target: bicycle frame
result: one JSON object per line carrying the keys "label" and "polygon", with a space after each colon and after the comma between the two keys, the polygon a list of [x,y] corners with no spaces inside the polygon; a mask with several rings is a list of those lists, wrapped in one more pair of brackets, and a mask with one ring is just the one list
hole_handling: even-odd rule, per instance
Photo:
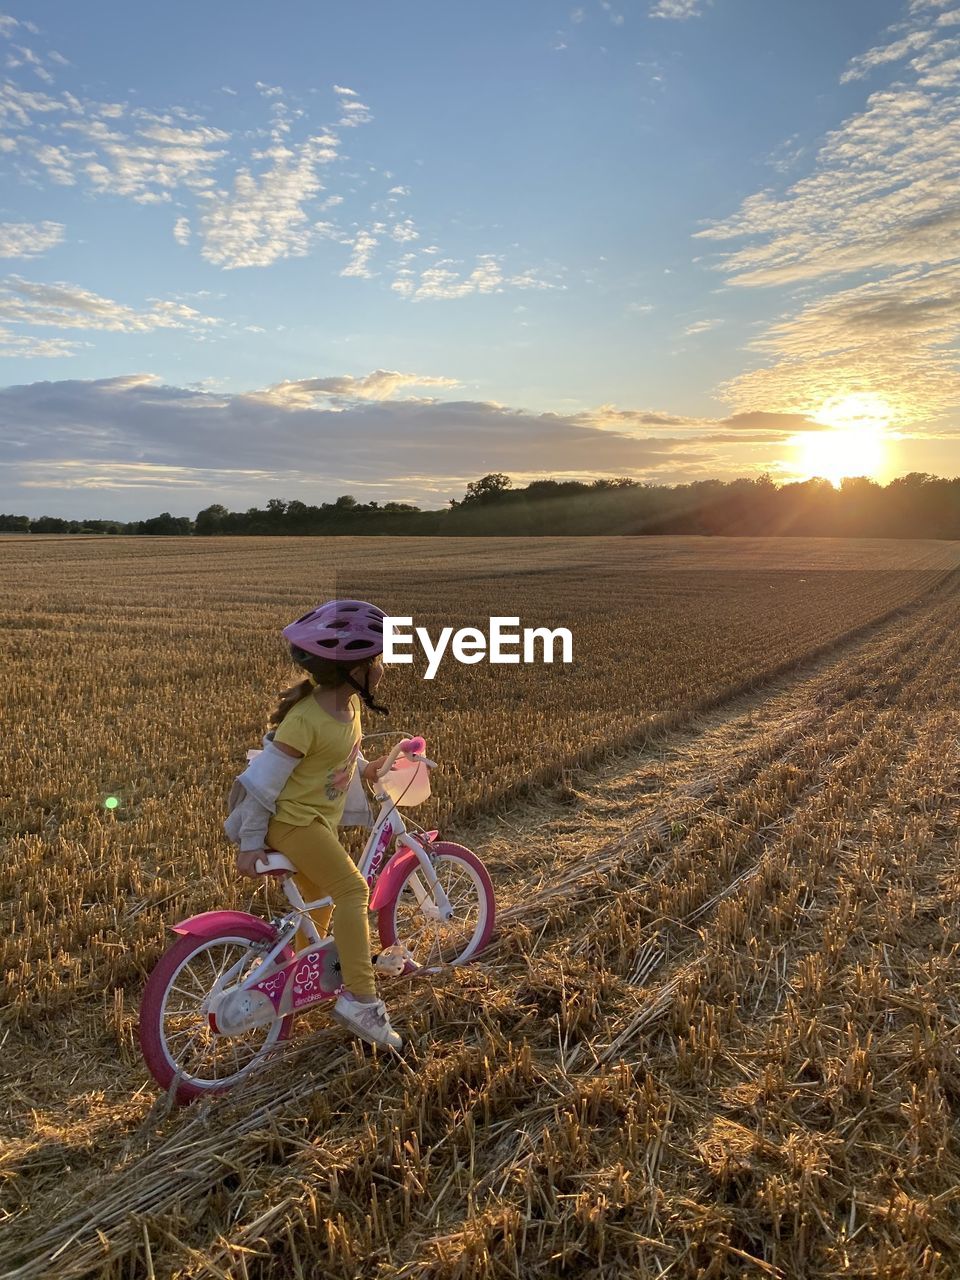
{"label": "bicycle frame", "polygon": [[[415,856],[426,883],[425,888],[419,874],[414,874],[410,884],[424,913],[444,919],[453,915],[449,900],[438,879],[424,844],[409,832],[396,804],[387,797],[383,797],[380,812],[374,823],[358,864],[373,896],[379,875],[384,867],[387,851],[392,840]],[[267,980],[274,968],[279,973],[332,942],[331,938],[322,938],[309,912],[335,904],[330,896],[307,903],[293,879],[295,872],[285,872],[281,885],[293,910],[274,922],[279,932],[268,951],[242,982],[238,990],[250,989]],[[212,998],[224,990],[244,965],[246,957],[242,957],[219,977],[207,998]],[[298,951],[293,959],[286,959],[278,966],[276,960],[298,931],[307,937],[309,943]],[[319,995],[298,1003],[298,1007],[304,1007],[330,997]],[[427,844],[437,834],[426,833]]]}

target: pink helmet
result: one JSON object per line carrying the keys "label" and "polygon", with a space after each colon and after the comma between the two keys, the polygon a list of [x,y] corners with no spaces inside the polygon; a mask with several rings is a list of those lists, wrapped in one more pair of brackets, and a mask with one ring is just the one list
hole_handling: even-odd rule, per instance
{"label": "pink helmet", "polygon": [[349,599],[337,599],[329,601],[304,615],[283,629],[282,635],[292,645],[309,655],[333,661],[360,661],[383,653],[383,611],[368,602]]}

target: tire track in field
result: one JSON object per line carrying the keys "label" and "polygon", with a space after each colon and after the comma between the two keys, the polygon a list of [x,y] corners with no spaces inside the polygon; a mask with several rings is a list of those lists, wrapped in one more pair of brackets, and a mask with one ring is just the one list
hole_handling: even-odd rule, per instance
{"label": "tire track in field", "polygon": [[[863,764],[869,759],[875,743],[896,737],[901,752],[908,750],[914,733],[910,714],[884,707],[890,689],[902,690],[910,679],[922,686],[925,676],[924,653],[917,649],[912,673],[891,672],[889,680],[878,679],[871,704],[876,714],[872,723],[864,713],[863,695],[854,707],[842,697],[842,687],[837,711],[822,723],[822,735],[807,741],[807,767],[795,790],[787,787],[774,799],[772,821],[750,833],[756,858],[711,896],[672,921],[687,927],[675,932],[675,938],[689,937],[689,927],[713,913],[714,917],[722,913],[724,904],[738,899],[737,911],[727,911],[731,925],[736,926],[736,913],[754,904],[762,895],[763,877],[776,875],[784,852],[796,852],[796,837],[809,825],[812,813],[833,807],[838,790],[851,792],[856,782],[863,779]],[[695,941],[675,946],[670,956],[673,975],[644,995],[640,1009],[611,1044],[599,1052],[599,1061],[610,1061],[633,1039],[664,1015],[682,984],[695,976],[711,956],[723,958],[708,928],[698,930]],[[666,915],[640,941],[637,952],[641,960],[672,926]],[[776,783],[779,761],[759,772],[755,784],[764,792]],[[872,800],[882,794],[887,775],[876,775],[866,780]],[[613,955],[600,953],[602,967],[626,974]],[[939,650],[939,635],[931,633],[924,648],[929,656]],[[584,1056],[583,1043],[566,1059],[569,1068]],[[877,654],[877,665],[881,670],[891,655],[890,647]],[[690,856],[686,842],[677,849],[678,861]],[[597,958],[597,947],[591,943],[588,953]],[[899,641],[892,653],[902,652],[905,646]],[[768,900],[770,908],[777,906],[776,896]],[[565,929],[573,922],[568,915],[563,922]],[[634,895],[641,886],[631,886]]]}
{"label": "tire track in field", "polygon": [[[777,826],[800,801],[809,787],[823,784],[820,739],[827,728],[838,723],[842,739],[828,748],[854,742],[864,725],[846,721],[851,694],[860,698],[859,709],[878,707],[894,696],[927,653],[936,652],[940,641],[927,635],[928,617],[906,620],[878,646],[858,650],[840,665],[833,663],[815,680],[793,685],[787,694],[759,707],[774,722],[774,729],[757,744],[750,735],[756,711],[720,724],[717,730],[682,740],[679,774],[665,800],[657,796],[645,819],[618,840],[583,857],[557,877],[556,866],[567,851],[560,843],[548,876],[540,869],[534,878],[520,880],[516,903],[499,914],[501,924],[537,922],[545,905],[602,878],[626,858],[635,863],[643,848],[650,850],[651,879],[663,873],[668,859],[685,867],[711,861],[714,850],[693,847],[697,824],[721,814],[729,789],[752,787],[768,806],[763,819],[748,829],[742,819],[751,815],[743,809],[730,820],[750,837],[750,845],[727,881],[715,882],[715,893],[706,892],[679,915],[690,923],[739,883],[744,872],[755,866],[756,857],[775,835]],[[717,738],[729,758],[704,776],[703,756],[714,751]],[[684,842],[672,847],[665,838],[680,825],[691,830]],[[791,715],[786,731],[776,723],[786,710]],[[658,857],[657,842],[666,843],[666,857]],[[718,839],[735,835],[728,829],[714,833]],[[581,837],[572,844],[582,848]]]}
{"label": "tire track in field", "polygon": [[[582,859],[584,836],[613,844],[635,833],[644,837],[695,816],[718,789],[743,779],[749,769],[778,758],[788,760],[798,737],[820,721],[823,711],[812,692],[844,678],[851,662],[861,673],[870,669],[876,639],[901,632],[916,615],[935,617],[941,602],[957,597],[960,575],[951,573],[949,581],[940,582],[932,594],[900,609],[894,622],[873,623],[865,634],[818,658],[804,661],[794,671],[697,717],[689,727],[665,734],[658,743],[633,751],[613,753],[613,761],[599,771],[570,771],[575,783],[559,801],[553,793],[519,802],[507,813],[458,828],[457,839],[481,850],[502,897],[528,897],[549,882],[557,866]],[[904,653],[913,640],[900,641]],[[529,874],[531,860],[537,871]]]}

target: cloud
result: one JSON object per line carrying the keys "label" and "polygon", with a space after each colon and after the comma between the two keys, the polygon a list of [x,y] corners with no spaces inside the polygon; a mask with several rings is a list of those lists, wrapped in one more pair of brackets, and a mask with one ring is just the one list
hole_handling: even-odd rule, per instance
{"label": "cloud", "polygon": [[914,4],[915,26],[891,28],[892,39],[853,59],[843,79],[857,79],[880,66],[899,64],[897,81],[870,94],[864,106],[828,135],[816,155],[812,172],[777,196],[768,189],[746,196],[735,214],[695,233],[695,239],[742,242],[713,266],[735,287],[804,285],[804,302],[787,306],[781,317],[747,347],[773,363],[741,373],[718,389],[738,408],[764,407],[812,414],[830,396],[865,392],[884,396],[895,409],[895,425],[928,420],[960,402],[960,377],[954,348],[960,333],[960,311],[951,300],[960,293],[960,173],[956,165],[956,141],[960,128],[960,42],[932,30],[940,4]]}
{"label": "cloud", "polygon": [[273,163],[257,178],[245,167],[235,176],[233,193],[218,192],[201,218],[204,259],[228,269],[267,265],[281,258],[302,256],[308,252],[316,237],[307,212],[307,205],[323,187],[317,171],[336,157],[337,138],[325,133],[307,139],[303,144],[290,148],[277,145],[265,154]]}
{"label": "cloud", "polygon": [[45,83],[52,85],[54,78],[50,71],[44,66],[41,58],[31,49],[25,46],[13,45],[16,54],[8,55],[6,65],[8,69],[15,69],[25,65],[40,79]]}
{"label": "cloud", "polygon": [[91,344],[55,338],[44,338],[16,333],[0,325],[0,357],[11,358],[61,358],[74,356],[78,350]]}
{"label": "cloud", "polygon": [[348,375],[282,382],[254,395],[289,408],[308,408],[324,401],[359,401],[392,399],[396,392],[410,386],[452,387],[458,385],[457,381],[449,378],[382,370],[378,369],[361,379]]}
{"label": "cloud", "polygon": [[[516,475],[592,476],[618,474],[674,479],[704,466],[704,446],[682,440],[641,438],[630,432],[600,430],[573,416],[540,414],[481,401],[390,400],[374,394],[388,381],[416,376],[379,370],[364,379],[307,379],[287,386],[321,386],[320,402],[304,406],[295,396],[288,405],[261,391],[235,395],[166,385],[146,374],[93,381],[40,382],[0,389],[0,505],[15,510],[66,490],[94,488],[134,493],[147,489],[172,495],[158,509],[186,492],[199,506],[234,491],[248,501],[265,501],[268,484],[317,502],[347,491],[416,489],[410,498],[442,504],[448,495],[461,493],[466,482],[493,469]],[[351,398],[324,405],[323,399],[345,389]],[[449,385],[449,380],[415,377],[417,384]],[[132,499],[130,519],[143,513]]]}
{"label": "cloud", "polygon": [[[342,277],[369,280],[380,274],[372,268],[373,255],[384,238],[403,246],[419,241],[420,230],[399,204],[411,191],[387,169],[371,166],[392,184],[367,213],[385,219],[365,226],[362,217],[345,226],[316,218],[345,202],[344,194],[327,191],[323,177],[340,155],[340,132],[299,125],[305,110],[286,104],[284,87],[257,80],[256,88],[270,112],[270,127],[235,136],[174,105],[160,112],[118,103],[85,99],[66,90],[54,95],[9,82],[0,86],[0,155],[10,154],[20,178],[30,183],[76,188],[93,195],[125,198],[142,205],[177,203],[173,234],[179,245],[195,247],[205,261],[226,270],[268,266],[284,258],[304,257],[325,239],[349,246],[350,256],[335,264]],[[491,253],[479,253],[473,270],[460,275],[451,261],[434,262],[419,274],[406,264],[392,286],[396,294],[416,299],[459,297],[508,288],[555,288],[540,269],[509,273]],[[371,111],[352,87],[333,85],[340,127],[356,128],[372,119]],[[37,55],[19,45],[14,49],[22,67],[37,65]],[[440,247],[430,244],[422,252],[437,255]],[[265,145],[248,141],[267,137]],[[11,33],[21,25],[12,19]]]}
{"label": "cloud", "polygon": [[71,284],[31,282],[13,274],[0,281],[0,320],[42,327],[87,329],[129,333],[150,331],[160,328],[197,330],[220,323],[181,303],[153,299],[150,310],[140,311]]}
{"label": "cloud", "polygon": [[[416,301],[431,299],[457,299],[477,293],[503,293],[507,288],[534,289],[565,288],[562,284],[542,279],[532,271],[511,275],[504,274],[499,255],[483,254],[477,256],[477,264],[468,275],[452,269],[456,264],[453,259],[442,259],[421,271],[418,278],[415,270],[409,266],[402,266],[396,272],[390,288],[403,297]],[[432,252],[432,248],[423,249],[424,253]]]}
{"label": "cloud", "polygon": [[391,227],[390,234],[393,239],[400,243],[408,243],[413,241],[419,239],[419,232],[416,230],[415,225],[411,219],[407,218]]}
{"label": "cloud", "polygon": [[205,126],[184,130],[171,115],[159,116],[140,110],[133,113],[138,126],[131,135],[109,126],[103,118],[85,118],[65,121],[62,127],[75,133],[95,146],[101,158],[87,161],[82,168],[86,180],[96,192],[127,197],[141,204],[168,202],[176,189],[183,187],[202,193],[215,185],[212,168],[228,154],[219,144],[226,142],[230,135],[222,130]]}
{"label": "cloud", "polygon": [[32,144],[32,152],[34,157],[46,171],[48,176],[56,185],[67,186],[76,185],[77,179],[74,167],[74,155],[64,145]]}
{"label": "cloud", "polygon": [[371,272],[369,268],[369,261],[380,240],[371,231],[360,231],[352,244],[352,255],[348,264],[339,274],[344,277],[353,277],[372,278],[375,273]]}
{"label": "cloud", "polygon": [[776,356],[776,364],[740,375],[720,389],[738,404],[763,404],[774,410],[801,406],[809,414],[834,394],[869,393],[883,397],[892,408],[898,425],[933,419],[960,402],[960,363],[952,348],[960,331],[960,261],[926,271],[903,271],[884,280],[853,287],[810,303],[793,316],[786,317],[748,345],[749,349]]}
{"label": "cloud", "polygon": [[61,112],[69,112],[69,104],[41,92],[23,89],[8,81],[0,85],[0,130],[9,131],[27,128],[33,121],[34,115],[51,116]]}
{"label": "cloud", "polygon": [[27,223],[0,223],[0,258],[30,258],[39,256],[63,241],[65,228],[62,224],[48,221],[37,224]]}
{"label": "cloud", "polygon": [[[677,20],[684,20],[695,17],[701,16],[702,11],[699,6],[702,0],[660,0],[649,10],[649,17],[654,18]],[[713,0],[704,0],[708,5]]]}
{"label": "cloud", "polygon": [[373,119],[370,109],[360,101],[355,91],[345,87],[334,85],[334,92],[340,97],[340,106],[343,113],[337,124],[342,127],[356,127],[369,122]]}
{"label": "cloud", "polygon": [[910,33],[902,39],[886,46],[874,48],[865,53],[854,58],[840,79],[840,83],[844,84],[864,77],[875,68],[890,62],[898,61],[911,51],[925,47],[933,37],[933,32],[929,30],[917,30]]}

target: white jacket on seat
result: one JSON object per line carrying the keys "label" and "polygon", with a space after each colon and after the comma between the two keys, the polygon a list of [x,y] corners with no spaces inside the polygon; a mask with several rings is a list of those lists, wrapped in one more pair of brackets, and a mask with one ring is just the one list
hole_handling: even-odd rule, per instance
{"label": "white jacket on seat", "polygon": [[[301,758],[292,756],[276,747],[269,733],[263,736],[263,750],[252,749],[247,752],[248,768],[234,780],[227,803],[229,817],[223,823],[224,830],[231,843],[238,844],[241,852],[263,849],[270,818],[276,813],[276,801]],[[371,810],[362,786],[361,773],[367,762],[362,755],[358,755],[358,766],[353,775],[348,789],[341,826],[372,826]]]}

